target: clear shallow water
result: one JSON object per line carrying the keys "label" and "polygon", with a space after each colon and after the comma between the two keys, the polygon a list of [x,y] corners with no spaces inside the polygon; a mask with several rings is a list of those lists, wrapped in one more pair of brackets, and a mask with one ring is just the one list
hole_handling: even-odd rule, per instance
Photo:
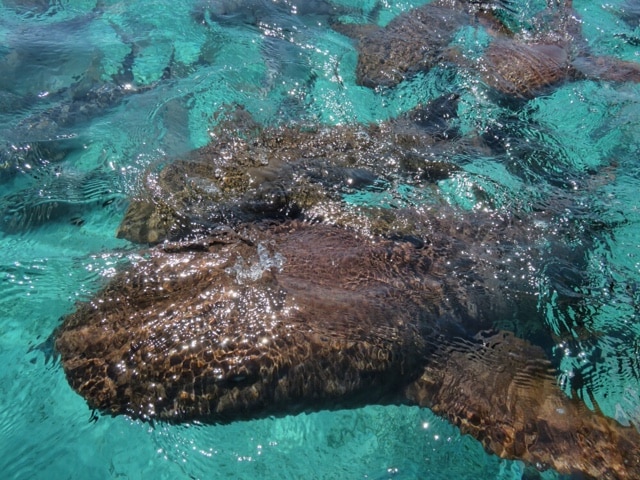
{"label": "clear shallow water", "polygon": [[[487,99],[473,74],[441,68],[414,77],[391,90],[375,91],[354,85],[356,54],[350,41],[328,28],[326,15],[290,15],[279,9],[257,10],[259,22],[246,23],[235,13],[204,25],[193,19],[194,2],[102,2],[59,2],[49,8],[38,2],[5,1],[0,10],[0,138],[3,142],[0,174],[3,221],[33,204],[30,228],[5,228],[0,239],[0,467],[6,478],[469,478],[520,479],[523,466],[485,454],[479,444],[424,409],[405,407],[372,407],[218,426],[149,426],[123,418],[100,417],[95,421],[83,400],[71,390],[45,341],[77,300],[89,297],[120,263],[137,254],[137,247],[115,238],[115,230],[145,167],[206,144],[214,113],[225,103],[238,102],[265,124],[299,120],[333,123],[381,121],[456,88],[461,91],[459,127],[463,133],[495,131],[513,138],[507,147],[478,158],[455,158],[464,170],[438,185],[448,201],[466,208],[500,208],[527,211],[533,201],[543,201],[549,192],[568,191],[615,229],[604,230],[590,252],[585,290],[590,306],[588,318],[578,311],[579,320],[555,308],[552,290],[544,291],[540,302],[547,312],[547,328],[565,339],[556,347],[561,383],[580,372],[603,411],[624,422],[640,420],[639,221],[640,85],[584,81],[568,84],[517,109],[508,123],[503,109]],[[621,20],[622,3],[580,2],[575,5],[584,18],[583,31],[594,51],[640,62],[638,48],[619,35],[639,36],[639,30]],[[120,81],[132,80],[139,90],[92,115],[78,115],[53,127],[42,120],[44,111],[68,104],[81,83],[113,85],[113,77]],[[344,17],[362,22],[371,17],[382,23],[421,2],[342,2]],[[417,189],[387,192],[374,202],[428,202],[428,192]],[[47,219],[47,197],[83,200],[56,211],[55,221]],[[455,42],[480,51],[483,32],[462,31]],[[540,5],[530,1],[518,11],[522,21]],[[478,189],[486,193],[484,205],[476,205]]]}

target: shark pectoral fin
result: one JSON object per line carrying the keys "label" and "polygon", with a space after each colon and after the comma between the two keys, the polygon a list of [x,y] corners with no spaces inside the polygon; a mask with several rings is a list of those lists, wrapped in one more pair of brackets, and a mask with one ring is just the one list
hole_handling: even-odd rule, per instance
{"label": "shark pectoral fin", "polygon": [[168,237],[170,230],[174,227],[178,220],[177,216],[168,207],[166,208],[152,201],[140,200],[132,200],[121,223],[118,228],[116,236],[136,243],[160,243]]}
{"label": "shark pectoral fin", "polygon": [[213,124],[209,132],[212,142],[223,142],[228,141],[233,142],[237,141],[239,134],[245,137],[249,137],[257,135],[262,129],[261,125],[256,121],[252,114],[241,105],[236,103],[224,103],[213,116]]}
{"label": "shark pectoral fin", "polygon": [[472,435],[482,443],[487,450],[503,458],[519,459],[540,469],[552,468],[563,474],[580,474],[595,478],[618,479],[640,478],[640,435],[634,428],[624,427],[613,420],[591,411],[580,401],[568,398],[557,385],[552,366],[541,349],[508,333],[500,333],[476,342],[461,342],[443,347],[432,362],[426,367],[422,376],[408,387],[406,393],[408,399],[445,417],[460,428],[463,433]]}

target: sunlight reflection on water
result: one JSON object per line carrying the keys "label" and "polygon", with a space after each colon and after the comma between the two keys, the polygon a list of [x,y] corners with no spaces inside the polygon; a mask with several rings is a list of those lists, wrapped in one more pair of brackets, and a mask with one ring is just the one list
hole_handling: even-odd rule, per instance
{"label": "sunlight reflection on water", "polygon": [[[451,155],[464,169],[447,180],[436,182],[446,201],[464,208],[530,211],[535,202],[545,203],[548,192],[567,188],[589,201],[603,221],[617,224],[614,233],[603,235],[588,257],[588,287],[589,309],[568,317],[558,314],[552,293],[548,291],[549,329],[566,337],[555,347],[565,388],[580,375],[587,404],[591,393],[605,413],[623,421],[640,419],[639,251],[640,221],[637,208],[640,96],[638,85],[613,86],[605,82],[583,81],[563,86],[551,94],[531,101],[516,114],[492,102],[477,77],[443,68],[415,76],[393,89],[373,90],[355,85],[356,55],[351,42],[321,22],[295,18],[284,28],[277,27],[278,17],[261,25],[198,23],[193,20],[194,2],[105,3],[94,13],[95,2],[4,2],[0,9],[1,65],[0,134],[17,142],[34,142],[33,130],[15,128],[23,121],[69,100],[69,90],[87,71],[94,82],[129,74],[138,85],[155,87],[108,106],[97,119],[51,131],[80,139],[64,155],[63,164],[88,172],[108,166],[127,195],[135,191],[146,168],[209,142],[214,113],[225,103],[243,104],[261,123],[272,124],[284,119],[343,124],[385,120],[455,88],[463,92],[459,110],[461,133],[470,137],[499,133],[492,152],[482,158]],[[94,423],[83,399],[72,392],[45,341],[78,300],[85,299],[139,248],[114,238],[125,205],[87,208],[80,222],[52,222],[27,231],[0,235],[0,361],[5,367],[0,375],[0,469],[9,478],[179,478],[183,477],[284,478],[369,478],[521,478],[523,465],[486,455],[481,446],[426,410],[407,407],[369,407],[352,411],[324,412],[221,426],[147,424],[103,416]],[[638,62],[637,48],[610,32],[636,33],[616,17],[617,5],[581,4],[585,35],[597,51]],[[433,187],[423,188],[396,183],[394,189],[346,199],[404,206],[432,202]],[[352,17],[359,21],[375,17],[381,25],[422,2],[338,2],[357,7]],[[2,198],[21,191],[25,183],[23,158],[6,163],[0,155]],[[466,48],[480,48],[481,40],[466,31],[457,41]],[[55,169],[59,157],[53,154],[42,163]],[[522,12],[535,11],[543,2],[531,1]],[[165,69],[173,62],[171,79],[162,80]],[[518,22],[526,22],[527,14],[521,13]],[[542,478],[557,478],[550,471]]]}

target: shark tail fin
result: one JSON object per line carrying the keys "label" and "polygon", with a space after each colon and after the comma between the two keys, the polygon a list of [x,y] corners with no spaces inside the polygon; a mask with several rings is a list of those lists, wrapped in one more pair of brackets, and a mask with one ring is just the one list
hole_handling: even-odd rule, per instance
{"label": "shark tail fin", "polygon": [[625,427],[597,412],[590,411],[580,400],[568,398],[557,384],[552,366],[542,349],[510,334],[501,332],[472,342],[461,342],[443,347],[427,367],[421,377],[407,388],[406,395],[411,402],[430,408],[436,413],[447,418],[466,434],[470,434],[481,442],[487,450],[503,458],[519,459],[539,469],[552,468],[560,473],[600,479],[623,479],[640,478],[640,434],[632,427]]}

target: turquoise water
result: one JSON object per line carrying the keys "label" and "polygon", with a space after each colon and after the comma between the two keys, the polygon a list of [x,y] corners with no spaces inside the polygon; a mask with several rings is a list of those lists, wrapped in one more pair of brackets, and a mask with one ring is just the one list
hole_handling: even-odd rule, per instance
{"label": "turquoise water", "polygon": [[[589,253],[584,294],[589,300],[588,316],[556,310],[553,290],[542,290],[541,306],[547,313],[547,329],[563,338],[555,348],[563,386],[580,371],[589,391],[605,413],[624,423],[640,422],[640,202],[640,85],[585,81],[569,83],[510,112],[488,99],[472,73],[440,68],[416,76],[393,89],[376,91],[355,85],[356,53],[350,40],[332,31],[323,12],[295,14],[258,0],[217,2],[231,8],[232,14],[199,22],[194,10],[205,1],[170,2],[64,1],[12,1],[0,3],[0,190],[4,226],[0,236],[0,470],[5,478],[89,479],[118,478],[350,478],[520,479],[522,463],[500,460],[424,408],[374,406],[350,411],[327,412],[219,426],[146,424],[120,417],[95,416],[69,386],[46,340],[75,302],[89,297],[123,263],[136,256],[139,248],[115,237],[115,231],[145,168],[206,144],[216,111],[232,101],[242,105],[264,124],[303,120],[330,124],[381,121],[455,89],[461,92],[458,126],[463,133],[507,131],[514,141],[479,158],[456,158],[463,171],[437,184],[447,201],[467,209],[488,208],[527,211],[531,204],[560,189],[607,224]],[[624,21],[625,2],[575,1],[585,36],[594,52],[640,63],[638,23]],[[54,124],[45,121],[85,90],[102,83],[112,89],[115,81],[131,83],[137,87],[107,107]],[[383,23],[424,1],[360,2],[337,0],[342,20]],[[470,26],[457,35],[457,45],[479,53],[486,37]],[[377,201],[425,202],[424,192],[409,189],[384,193]],[[524,22],[541,4],[532,0],[517,7],[516,21]],[[485,203],[477,203],[477,191],[484,192]],[[542,478],[557,478],[553,472],[545,472]]]}

